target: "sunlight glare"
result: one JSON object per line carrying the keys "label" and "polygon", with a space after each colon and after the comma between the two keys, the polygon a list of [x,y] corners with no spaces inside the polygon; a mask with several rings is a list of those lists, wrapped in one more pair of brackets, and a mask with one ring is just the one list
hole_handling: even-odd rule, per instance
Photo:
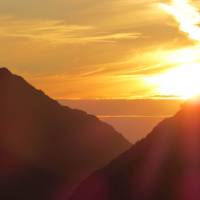
{"label": "sunlight glare", "polygon": [[200,95],[200,76],[199,78],[200,72],[200,65],[196,63],[192,63],[194,64],[187,65],[183,65],[179,67],[171,69],[166,72],[162,74],[156,75],[148,78],[147,81],[151,84],[152,84],[157,88],[157,92],[161,95],[172,96],[176,96],[183,99],[188,99],[193,98]]}

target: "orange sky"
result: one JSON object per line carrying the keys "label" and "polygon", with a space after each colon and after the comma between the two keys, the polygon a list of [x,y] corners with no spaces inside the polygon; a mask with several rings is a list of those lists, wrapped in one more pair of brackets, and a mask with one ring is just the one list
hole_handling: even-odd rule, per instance
{"label": "orange sky", "polygon": [[119,132],[131,142],[134,143],[140,139],[146,136],[158,123],[164,119],[174,115],[178,111],[179,111],[181,106],[183,102],[179,100],[158,100],[143,99],[139,100],[63,100],[59,102],[63,104],[71,107],[72,108],[80,109],[86,111],[91,114],[98,116],[102,120],[110,124]]}
{"label": "orange sky", "polygon": [[[196,0],[191,1],[183,0],[95,0],[48,0],[44,1],[38,0],[0,0],[0,65],[6,67],[23,76],[36,86],[41,89],[54,98],[75,98],[88,99],[99,98],[106,99],[162,97],[174,95],[187,96],[183,94],[182,88],[178,87],[174,91],[170,88],[164,87],[167,82],[153,77],[159,77],[161,73],[174,68],[187,65],[196,66],[200,59],[199,42],[199,29],[198,25],[200,21],[199,13],[200,3]],[[164,80],[172,78],[170,76],[161,76]],[[180,74],[188,71],[183,69]],[[186,80],[177,80],[182,83]],[[173,80],[178,78],[172,76]],[[177,82],[172,82],[177,86]]]}

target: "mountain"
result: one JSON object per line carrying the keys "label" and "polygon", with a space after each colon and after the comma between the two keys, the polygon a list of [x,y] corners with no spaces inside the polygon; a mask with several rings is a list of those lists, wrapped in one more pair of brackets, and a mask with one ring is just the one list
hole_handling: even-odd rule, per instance
{"label": "mountain", "polygon": [[129,150],[110,163],[110,164],[95,173],[83,182],[76,191],[70,200],[153,200],[200,200],[200,102],[191,101],[184,104],[178,113],[173,117],[166,119],[156,126],[148,136],[137,143]]}
{"label": "mountain", "polygon": [[82,111],[72,109],[60,105],[59,103],[45,95],[42,91],[36,89],[29,84],[22,78],[13,74],[5,68],[0,68],[0,159],[1,163],[0,168],[0,199],[19,200],[25,199],[34,200],[49,200],[60,191],[59,188],[63,183],[66,191],[93,171],[104,166],[121,153],[129,148],[130,144],[116,131],[110,126],[97,118]]}

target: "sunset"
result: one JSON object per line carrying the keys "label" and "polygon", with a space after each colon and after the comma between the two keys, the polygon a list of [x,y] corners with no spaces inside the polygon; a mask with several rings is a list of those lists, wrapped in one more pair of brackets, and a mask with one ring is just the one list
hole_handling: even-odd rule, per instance
{"label": "sunset", "polygon": [[0,0],[0,155],[0,200],[200,200],[200,11],[200,0],[45,0]]}
{"label": "sunset", "polygon": [[157,92],[161,94],[162,95],[167,95],[176,98],[188,99],[196,97],[200,95],[200,88],[198,88],[198,85],[200,85],[200,81],[199,77],[200,71],[199,65],[196,63],[192,63],[180,66],[179,66],[164,73],[156,76],[149,79],[150,83],[155,83],[155,84],[157,88]]}
{"label": "sunset", "polygon": [[[183,94],[183,88],[174,91],[159,89],[163,87],[163,82],[155,86],[149,84],[146,79],[162,74],[183,66],[198,65],[199,59],[199,53],[200,29],[198,25],[200,21],[200,15],[198,11],[199,5],[198,1],[177,0],[171,1],[158,1],[142,0],[138,2],[133,0],[121,1],[83,1],[79,0],[74,2],[70,0],[64,1],[48,1],[48,5],[44,2],[36,0],[21,1],[1,0],[0,5],[1,17],[0,15],[1,65],[7,67],[17,73],[22,75],[37,87],[42,89],[51,96],[57,99],[120,99],[149,98],[153,96],[158,96],[174,95],[179,97],[188,96],[187,91]],[[188,70],[179,70],[184,74]],[[176,80],[182,82],[183,78]],[[185,91],[190,86],[186,86]],[[194,72],[196,75],[197,69]]]}

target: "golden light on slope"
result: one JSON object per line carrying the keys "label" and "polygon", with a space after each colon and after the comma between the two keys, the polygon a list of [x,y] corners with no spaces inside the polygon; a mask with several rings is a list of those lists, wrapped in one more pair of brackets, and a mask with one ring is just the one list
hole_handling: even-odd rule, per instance
{"label": "golden light on slope", "polygon": [[183,99],[187,99],[195,97],[200,95],[200,64],[196,63],[192,63],[194,64],[183,65],[165,72],[165,73],[158,75],[153,76],[148,78],[147,80],[150,84],[154,85],[157,89],[157,93],[159,93],[162,97],[162,95],[167,96],[175,96]]}

